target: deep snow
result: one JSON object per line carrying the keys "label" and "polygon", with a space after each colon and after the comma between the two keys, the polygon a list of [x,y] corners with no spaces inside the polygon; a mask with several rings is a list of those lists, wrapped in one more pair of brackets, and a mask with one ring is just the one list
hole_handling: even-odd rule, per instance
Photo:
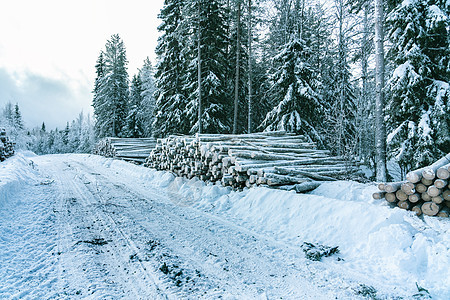
{"label": "deep snow", "polygon": [[[92,155],[59,155],[35,156],[30,153],[20,153],[0,164],[0,292],[0,298],[13,299],[80,298],[190,298],[267,299],[349,299],[375,296],[379,298],[418,298],[449,299],[450,292],[450,219],[417,217],[411,212],[391,207],[384,201],[372,200],[371,195],[376,189],[375,185],[341,181],[323,184],[309,195],[263,188],[257,188],[236,192],[218,185],[175,177],[171,174]],[[339,247],[340,253],[316,262],[307,260],[301,248],[303,241]]]}

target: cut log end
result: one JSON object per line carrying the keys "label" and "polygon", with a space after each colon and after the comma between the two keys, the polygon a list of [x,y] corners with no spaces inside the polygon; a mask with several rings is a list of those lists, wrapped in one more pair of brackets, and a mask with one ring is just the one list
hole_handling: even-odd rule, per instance
{"label": "cut log end", "polygon": [[440,209],[440,205],[433,202],[425,202],[422,206],[422,212],[426,215],[430,216],[434,216],[438,214]]}

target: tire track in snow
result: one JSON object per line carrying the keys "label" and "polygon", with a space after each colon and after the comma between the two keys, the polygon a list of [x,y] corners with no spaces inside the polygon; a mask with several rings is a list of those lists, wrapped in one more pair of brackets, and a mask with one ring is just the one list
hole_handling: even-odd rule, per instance
{"label": "tire track in snow", "polygon": [[[335,298],[325,289],[319,289],[311,283],[313,274],[307,270],[302,269],[300,265],[304,264],[303,254],[300,249],[288,249],[280,247],[280,243],[274,243],[245,229],[189,207],[181,207],[176,205],[167,198],[162,190],[150,189],[144,185],[138,188],[138,184],[126,184],[124,178],[119,178],[109,173],[98,174],[94,177],[88,175],[88,180],[97,183],[100,188],[97,192],[114,200],[118,194],[126,200],[130,217],[139,216],[145,220],[138,223],[134,227],[142,227],[141,232],[151,232],[164,242],[166,249],[183,261],[187,268],[193,269],[198,268],[210,278],[210,289],[215,290],[215,295],[230,293],[235,296],[242,295],[253,298],[265,295],[290,298],[294,297],[309,298],[315,298],[319,295],[326,298]],[[81,170],[87,170],[86,174],[93,173],[93,169],[80,161],[75,164]],[[137,203],[131,199],[141,199],[146,200]],[[350,295],[343,291],[342,295]],[[167,220],[162,222],[153,220]]]}
{"label": "tire track in snow", "polygon": [[[69,237],[63,246],[66,250],[65,256],[62,260],[67,262],[66,269],[70,269],[72,263],[83,271],[68,276],[66,287],[71,290],[69,294],[84,295],[91,293],[94,298],[120,298],[125,297],[135,299],[166,299],[167,297],[157,286],[150,272],[142,265],[129,264],[129,253],[133,251],[133,244],[129,242],[129,238],[122,232],[115,221],[106,213],[97,207],[103,203],[101,198],[89,192],[86,188],[87,183],[81,174],[75,173],[73,168],[68,163],[62,172],[52,167],[50,171],[58,183],[61,195],[59,200],[65,207],[61,210],[67,213],[62,215],[60,225],[67,227],[62,231],[67,231]],[[74,282],[79,283],[76,288],[70,287]],[[64,224],[64,217],[72,222]],[[72,232],[75,227],[79,232]],[[80,256],[80,252],[85,254]],[[96,241],[100,243],[91,242]]]}

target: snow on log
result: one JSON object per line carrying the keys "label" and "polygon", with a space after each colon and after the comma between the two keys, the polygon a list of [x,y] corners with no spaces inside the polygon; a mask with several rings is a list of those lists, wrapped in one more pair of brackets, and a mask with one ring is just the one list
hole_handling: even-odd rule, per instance
{"label": "snow on log", "polygon": [[93,153],[99,155],[107,157],[111,157],[140,164],[144,163],[146,159],[154,148],[155,148],[157,143],[156,139],[152,138],[123,138],[109,137],[99,141],[95,147]]}
{"label": "snow on log", "polygon": [[385,183],[385,191],[391,193],[393,193],[401,189],[402,185],[406,182],[396,182],[392,183]]}
{"label": "snow on log", "polygon": [[446,165],[439,168],[436,172],[436,176],[440,179],[446,180],[446,179],[450,178],[450,163]]}
{"label": "snow on log", "polygon": [[[346,178],[356,178],[361,175],[358,163],[330,155],[329,151],[317,149],[315,144],[308,141],[305,137],[279,131],[275,132],[244,134],[240,135],[222,134],[198,134],[194,136],[172,136],[162,139],[158,139],[155,147],[147,158],[144,165],[161,170],[168,170],[179,176],[190,178],[196,176],[202,179],[214,182],[219,181],[225,186],[230,186],[237,189],[259,185],[279,186],[286,190],[289,186],[299,192],[308,190],[317,185],[309,182],[318,181],[328,181]],[[296,171],[283,172],[274,168],[277,167],[292,168]]]}
{"label": "snow on log", "polygon": [[450,163],[450,153],[448,153],[448,154],[429,166],[416,170],[407,173],[406,178],[409,182],[413,183],[417,183],[418,182],[424,177],[427,179],[432,180],[435,178],[435,172],[440,168]]}
{"label": "snow on log", "polygon": [[[397,206],[404,209],[413,210],[418,215],[424,214],[431,216],[438,215],[442,207],[446,207],[450,201],[450,189],[449,185],[450,171],[450,153],[449,153],[431,165],[420,169],[408,172],[406,176],[407,181],[388,183],[381,183],[377,186],[381,192],[385,192],[384,197],[389,203],[397,203]],[[378,199],[382,196],[374,192],[373,199]],[[442,212],[442,216],[446,216],[446,212]]]}
{"label": "snow on log", "polygon": [[376,192],[372,194],[373,199],[379,200],[384,198],[386,193],[381,191],[380,192]]}

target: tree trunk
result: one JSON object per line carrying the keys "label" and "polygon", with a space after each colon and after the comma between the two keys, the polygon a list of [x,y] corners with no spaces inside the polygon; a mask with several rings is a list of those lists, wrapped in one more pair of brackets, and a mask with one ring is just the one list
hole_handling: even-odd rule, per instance
{"label": "tree trunk", "polygon": [[252,133],[252,34],[251,27],[252,25],[251,0],[248,0],[248,8],[247,6],[248,12],[248,129],[248,133]]}
{"label": "tree trunk", "polygon": [[383,0],[375,0],[375,38],[376,60],[376,112],[375,116],[376,120],[375,136],[376,152],[376,177],[378,181],[386,181],[387,176],[386,163],[386,129],[384,119],[384,88],[385,84],[384,79],[384,48],[383,44],[384,40],[384,31],[383,27],[384,21],[384,15]]}
{"label": "tree trunk", "polygon": [[361,121],[359,132],[359,155],[365,158],[368,150],[365,141],[367,141],[366,132],[367,134],[368,120],[368,104],[369,100],[368,91],[368,63],[370,52],[370,47],[368,46],[369,40],[369,23],[368,19],[369,9],[369,3],[367,0],[364,5],[363,32],[361,50],[361,64],[362,80],[361,103],[362,106],[360,114],[361,118],[360,123]]}
{"label": "tree trunk", "polygon": [[201,62],[201,32],[200,19],[201,9],[200,5],[202,1],[198,0],[198,29],[197,27],[198,33],[197,31],[198,37],[197,43],[198,51],[198,58],[197,56],[198,64],[198,133],[201,134],[202,132],[202,89]]}
{"label": "tree trunk", "polygon": [[239,78],[240,72],[240,23],[241,5],[241,1],[239,0],[237,2],[237,13],[236,36],[236,65],[235,84],[234,105],[234,109],[233,130],[233,134],[237,134],[237,126],[239,99],[239,84],[240,76]]}

